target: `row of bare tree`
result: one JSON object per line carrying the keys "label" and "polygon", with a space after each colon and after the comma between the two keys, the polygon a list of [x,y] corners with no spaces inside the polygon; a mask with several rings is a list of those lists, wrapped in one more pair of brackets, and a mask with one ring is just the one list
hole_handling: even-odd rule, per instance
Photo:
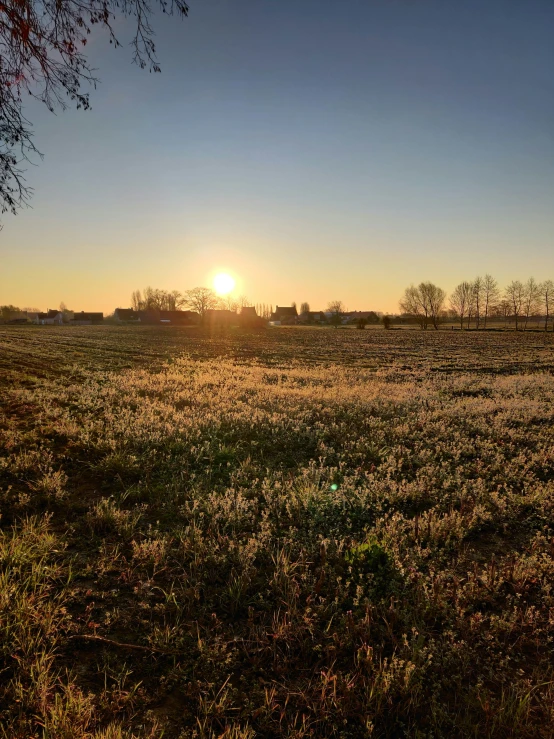
{"label": "row of bare tree", "polygon": [[269,320],[273,312],[273,308],[271,304],[257,303],[255,307],[257,315],[266,320]]}
{"label": "row of bare tree", "polygon": [[220,297],[212,289],[204,287],[198,287],[188,290],[183,293],[176,290],[168,291],[147,287],[142,290],[134,290],[131,296],[131,308],[137,311],[142,310],[179,310],[186,309],[197,312],[202,318],[209,309],[225,309],[234,311],[252,305],[244,295],[237,299],[230,297]]}
{"label": "row of bare tree", "polygon": [[531,277],[524,283],[518,280],[512,282],[502,291],[497,282],[491,275],[487,274],[472,281],[465,281],[456,286],[449,299],[450,310],[445,309],[447,295],[444,290],[430,282],[423,282],[418,285],[408,287],[399,303],[402,312],[415,318],[423,330],[432,325],[436,330],[443,319],[457,319],[460,323],[460,328],[470,328],[473,322],[475,328],[485,328],[492,319],[502,319],[505,324],[510,320],[514,321],[515,330],[527,329],[530,319],[538,316],[544,323],[544,331],[548,330],[552,317],[554,305],[554,284],[551,279],[540,283]]}

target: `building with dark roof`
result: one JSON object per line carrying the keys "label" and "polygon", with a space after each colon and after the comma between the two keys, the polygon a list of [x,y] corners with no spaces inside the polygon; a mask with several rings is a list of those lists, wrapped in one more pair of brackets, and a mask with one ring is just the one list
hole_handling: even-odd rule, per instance
{"label": "building with dark roof", "polygon": [[191,311],[169,310],[150,309],[146,310],[137,311],[138,321],[145,324],[160,324],[183,325],[193,325],[198,322],[198,313]]}
{"label": "building with dark roof", "polygon": [[297,321],[298,314],[297,310],[295,306],[288,306],[282,307],[276,306],[275,310],[272,314],[270,320],[271,322],[275,322],[283,324],[295,324]]}
{"label": "building with dark roof", "polygon": [[74,312],[73,317],[70,322],[73,325],[88,325],[99,324],[103,322],[104,317],[102,312],[86,312],[82,311],[80,312]]}
{"label": "building with dark roof", "polygon": [[203,323],[211,328],[220,327],[229,327],[238,323],[238,317],[235,311],[224,309],[210,309],[205,311]]}
{"label": "building with dark roof", "polygon": [[138,312],[133,309],[129,308],[116,308],[114,312],[114,319],[118,322],[125,323],[129,322],[138,321],[139,317]]}
{"label": "building with dark roof", "polygon": [[379,324],[381,319],[379,315],[374,311],[351,311],[343,314],[343,319],[347,319],[348,323],[355,323],[361,320],[365,320],[369,324]]}
{"label": "building with dark roof", "polygon": [[186,325],[191,325],[197,323],[199,318],[198,314],[194,311],[182,310],[160,310],[160,320],[164,321],[168,321],[173,324]]}
{"label": "building with dark roof", "polygon": [[238,318],[239,320],[239,325],[243,328],[254,328],[263,326],[265,323],[261,317],[257,315],[256,308],[251,306],[246,306],[242,308]]}
{"label": "building with dark roof", "polygon": [[326,323],[327,319],[323,311],[305,311],[298,316],[298,322],[302,324],[317,324]]}
{"label": "building with dark roof", "polygon": [[58,310],[49,309],[46,313],[38,313],[34,323],[41,325],[63,325],[63,314]]}

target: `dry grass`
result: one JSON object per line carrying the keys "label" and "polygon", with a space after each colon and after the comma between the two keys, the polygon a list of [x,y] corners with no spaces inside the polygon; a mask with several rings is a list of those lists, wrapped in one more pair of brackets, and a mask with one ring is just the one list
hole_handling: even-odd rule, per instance
{"label": "dry grass", "polygon": [[186,329],[55,328],[0,328],[1,413],[0,418],[0,628],[0,736],[87,739],[190,737],[249,739],[256,737],[553,737],[554,534],[554,338],[542,335],[287,330],[210,336]]}

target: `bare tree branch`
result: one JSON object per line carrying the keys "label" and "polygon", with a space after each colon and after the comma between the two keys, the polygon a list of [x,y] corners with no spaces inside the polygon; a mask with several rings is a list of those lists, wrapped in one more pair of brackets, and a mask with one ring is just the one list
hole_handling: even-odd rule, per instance
{"label": "bare tree branch", "polygon": [[[142,68],[150,67],[150,71],[159,72],[150,19],[153,9],[146,0],[0,0],[0,212],[15,212],[28,203],[33,191],[26,184],[21,166],[32,155],[40,155],[33,143],[31,125],[22,112],[23,95],[29,95],[44,103],[50,111],[64,109],[71,104],[84,109],[89,108],[89,93],[81,91],[84,85],[96,86],[97,80],[83,52],[93,26],[99,25],[106,30],[115,46],[121,45],[115,35],[112,24],[117,15],[134,18],[136,22],[136,30],[133,41],[133,61]],[[185,0],[156,0],[156,7],[165,13],[186,17],[189,9]]]}

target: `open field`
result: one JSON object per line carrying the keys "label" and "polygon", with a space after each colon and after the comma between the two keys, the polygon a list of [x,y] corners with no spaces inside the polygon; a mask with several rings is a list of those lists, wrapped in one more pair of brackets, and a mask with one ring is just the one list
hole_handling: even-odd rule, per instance
{"label": "open field", "polygon": [[253,334],[203,335],[194,329],[94,327],[0,327],[0,737],[55,739],[322,737],[542,737],[554,737],[554,336],[541,334],[275,329]]}

